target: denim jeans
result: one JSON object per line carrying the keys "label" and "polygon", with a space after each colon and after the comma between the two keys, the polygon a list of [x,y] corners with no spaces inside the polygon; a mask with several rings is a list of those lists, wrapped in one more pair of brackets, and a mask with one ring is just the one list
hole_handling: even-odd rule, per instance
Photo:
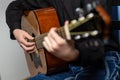
{"label": "denim jeans", "polygon": [[60,73],[53,75],[45,76],[47,75],[40,74],[36,75],[36,76],[29,79],[30,80],[120,80],[120,54],[117,53],[119,52],[114,51],[110,51],[108,52],[107,52],[104,58],[104,61],[96,66],[82,67],[78,66],[74,66],[70,65],[70,71],[68,71]]}

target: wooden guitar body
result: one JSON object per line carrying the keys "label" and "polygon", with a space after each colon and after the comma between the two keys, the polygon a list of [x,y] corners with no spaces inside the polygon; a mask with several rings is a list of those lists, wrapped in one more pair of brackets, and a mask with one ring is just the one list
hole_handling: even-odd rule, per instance
{"label": "wooden guitar body", "polygon": [[[60,27],[59,21],[55,10],[52,8],[44,8],[46,9],[41,9],[30,11],[26,16],[25,14],[22,18],[22,22],[21,25],[23,30],[27,31],[28,33],[34,37],[38,35],[40,35],[49,31],[51,27]],[[32,54],[28,54],[28,53],[25,54],[28,66],[31,76],[33,76],[39,73],[48,74],[49,74],[63,70],[67,68],[67,62],[63,61],[64,60],[59,59],[56,57],[47,52],[44,48],[38,49],[36,47],[36,52]]]}
{"label": "wooden guitar body", "polygon": [[[78,20],[72,20],[68,26],[66,27],[67,26],[60,27],[59,20],[57,16],[57,14],[54,8],[47,8],[35,10],[33,10],[27,13],[27,15],[24,15],[22,18],[21,24],[21,28],[27,32],[32,36],[34,37],[34,40],[36,44],[36,52],[32,54],[25,53],[28,66],[31,76],[33,76],[39,73],[46,74],[50,74],[64,70],[68,68],[68,63],[54,56],[50,53],[45,50],[42,44],[42,43],[44,36],[46,36],[48,31],[49,31],[51,27],[57,27],[58,29],[56,32],[62,37],[65,39],[69,40],[72,39],[74,40],[79,39],[90,37],[94,37],[98,35],[98,34],[102,34],[103,39],[106,39],[106,41],[109,37],[109,25],[111,21],[110,17],[109,16],[104,10],[101,6],[96,6],[93,11],[82,17],[78,18]],[[76,30],[74,32],[74,29],[78,29]],[[83,29],[85,30],[82,30]]]}

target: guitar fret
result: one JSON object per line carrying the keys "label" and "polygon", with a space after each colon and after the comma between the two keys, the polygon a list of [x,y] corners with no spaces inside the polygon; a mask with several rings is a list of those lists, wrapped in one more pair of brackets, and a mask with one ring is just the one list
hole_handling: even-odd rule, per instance
{"label": "guitar fret", "polygon": [[57,33],[62,37],[60,29],[59,30],[58,28]]}
{"label": "guitar fret", "polygon": [[63,27],[61,30],[63,38],[66,39],[65,31]]}
{"label": "guitar fret", "polygon": [[[46,33],[39,35],[35,37],[35,40],[37,49],[39,49],[43,48],[43,44],[42,44],[44,37],[48,34]],[[63,27],[62,27],[58,29],[57,32],[62,38],[66,39],[66,37],[65,32]]]}
{"label": "guitar fret", "polygon": [[36,45],[37,49],[42,49],[43,48],[43,44],[42,44],[44,37],[48,34],[46,33],[39,35],[36,37],[35,36]]}
{"label": "guitar fret", "polygon": [[58,29],[57,32],[62,38],[66,39],[66,34],[65,36],[64,28],[62,27]]}

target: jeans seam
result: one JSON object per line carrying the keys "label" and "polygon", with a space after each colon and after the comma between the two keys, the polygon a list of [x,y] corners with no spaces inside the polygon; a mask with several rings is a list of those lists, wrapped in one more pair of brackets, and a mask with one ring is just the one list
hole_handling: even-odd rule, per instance
{"label": "jeans seam", "polygon": [[110,74],[108,65],[106,61],[105,60],[105,64],[106,72],[106,76],[105,80],[109,80],[109,74]]}

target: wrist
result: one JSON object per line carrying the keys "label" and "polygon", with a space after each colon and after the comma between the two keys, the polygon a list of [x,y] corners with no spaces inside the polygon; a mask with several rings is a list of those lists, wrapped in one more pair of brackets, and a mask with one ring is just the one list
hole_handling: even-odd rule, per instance
{"label": "wrist", "polygon": [[20,29],[14,29],[13,32],[14,37],[15,35],[19,30],[20,32]]}
{"label": "wrist", "polygon": [[[72,49],[70,49],[69,53],[68,53],[68,55],[66,56],[66,58],[65,58],[66,61],[75,61],[79,57],[79,51],[77,49],[74,49],[72,48]],[[70,54],[69,54],[70,53]]]}

